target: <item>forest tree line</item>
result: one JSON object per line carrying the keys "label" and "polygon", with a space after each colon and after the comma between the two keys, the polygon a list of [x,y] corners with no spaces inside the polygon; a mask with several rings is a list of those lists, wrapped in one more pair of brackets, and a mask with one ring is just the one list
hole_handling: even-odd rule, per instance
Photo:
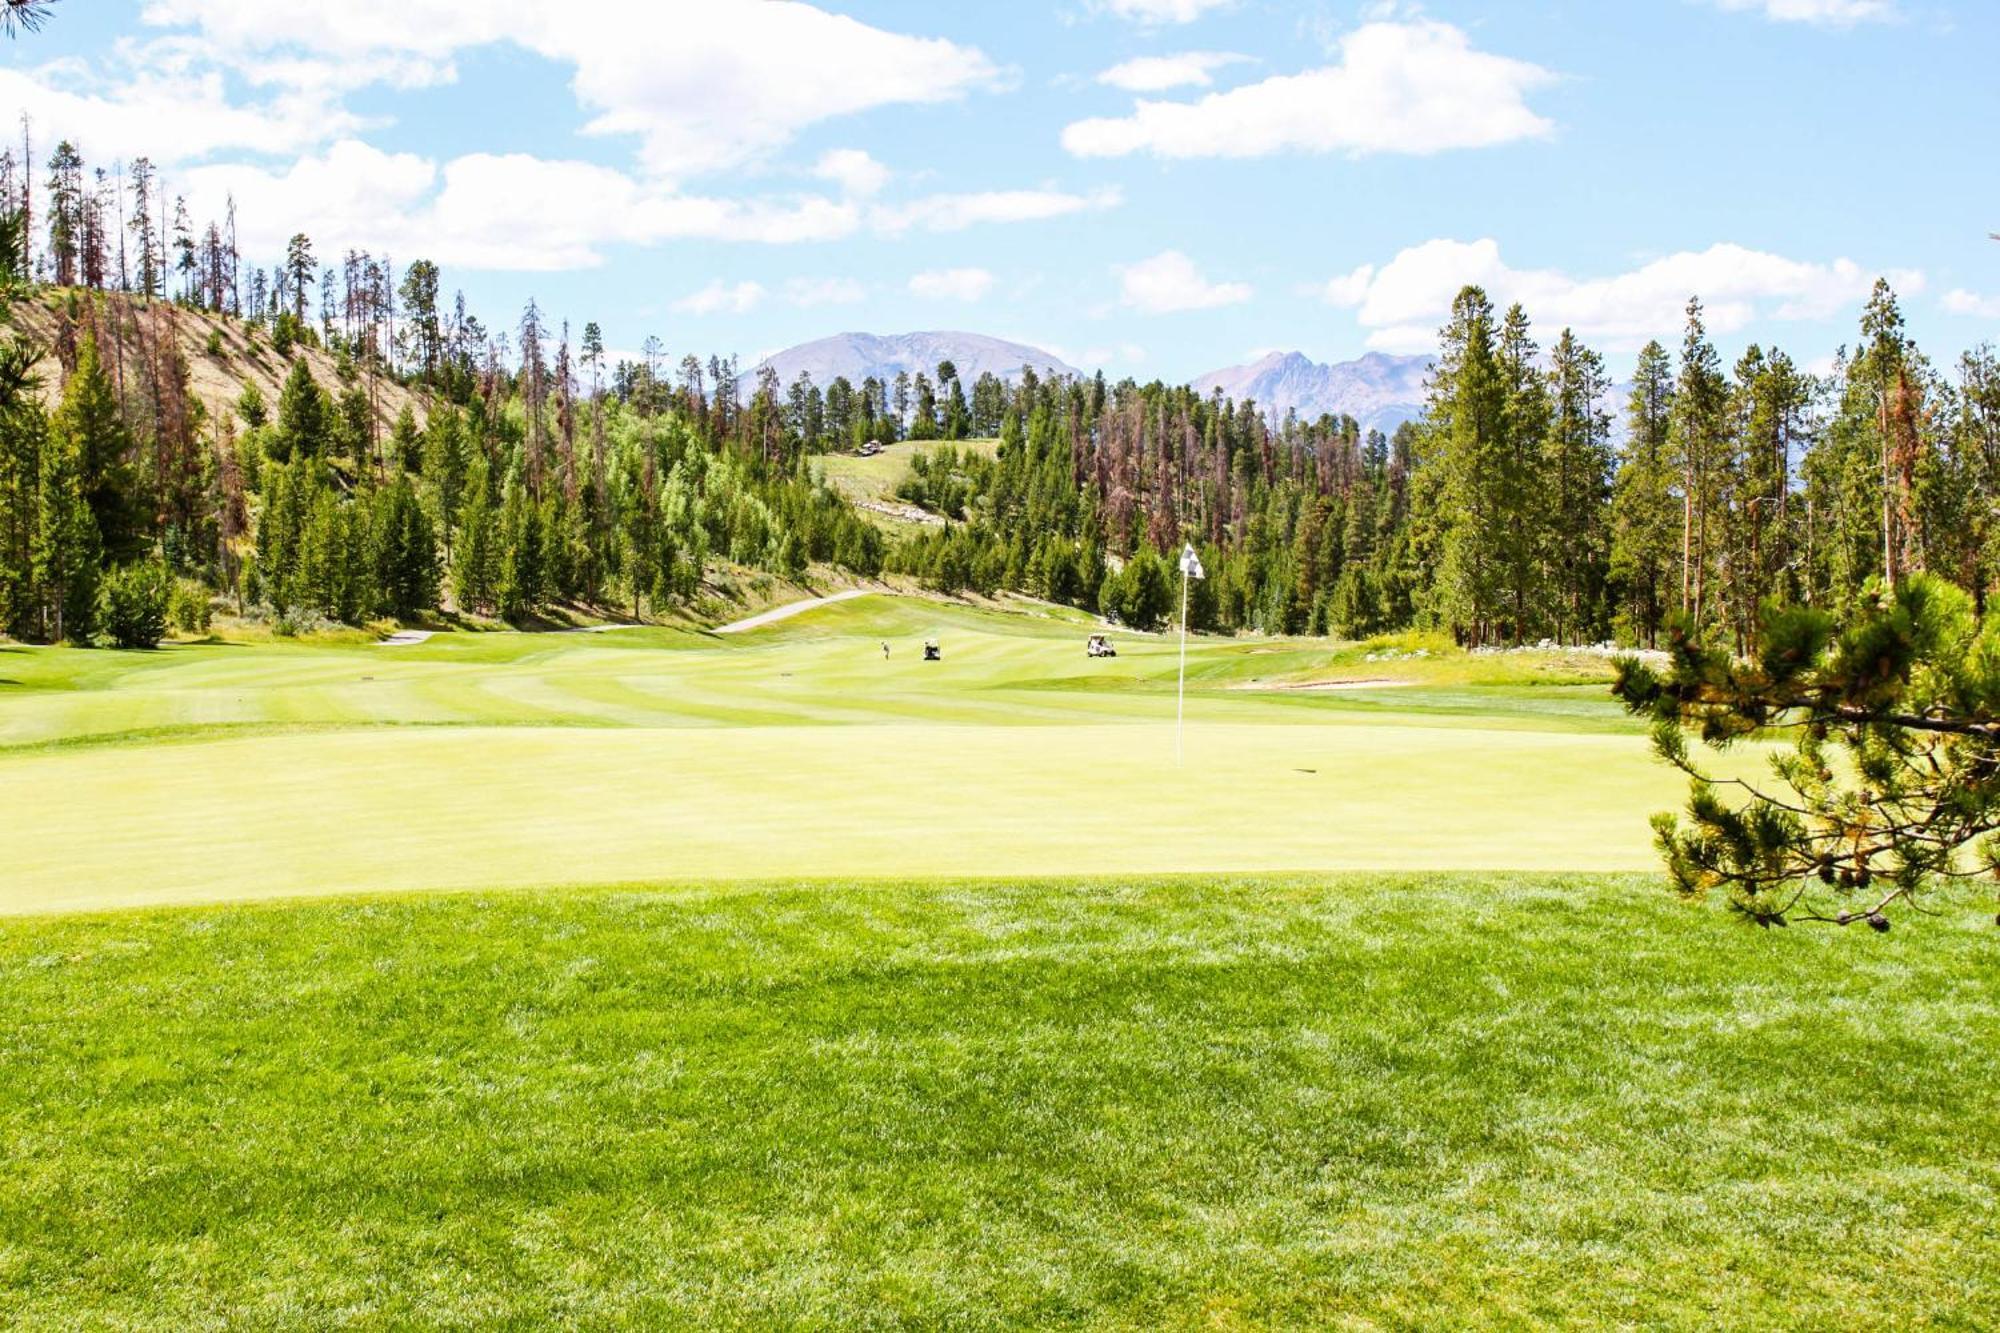
{"label": "forest tree line", "polygon": [[[984,374],[968,387],[948,360],[929,373],[787,385],[721,357],[669,359],[657,338],[611,365],[598,324],[552,324],[534,302],[496,331],[444,294],[438,266],[351,251],[323,265],[302,233],[269,266],[243,262],[233,213],[197,225],[148,163],[91,172],[70,143],[56,145],[37,201],[23,155],[0,149],[0,280],[57,306],[53,353],[63,380],[51,411],[32,381],[39,349],[9,338],[0,359],[0,625],[19,638],[87,640],[101,626],[122,642],[130,606],[194,622],[211,594],[290,626],[454,610],[523,622],[563,603],[644,616],[692,602],[714,560],[797,577],[817,563],[866,577],[888,569],[947,592],[1015,590],[1157,626],[1175,603],[1170,554],[1194,542],[1209,572],[1189,606],[1195,628],[1356,636],[1409,627],[1445,630],[1467,645],[1616,638],[1650,646],[1677,613],[1738,651],[1754,647],[1757,606],[1770,597],[1846,610],[1873,579],[1930,569],[1986,600],[1996,579],[1993,526],[2000,509],[2000,367],[1985,346],[1940,369],[1910,340],[1893,292],[1880,283],[1829,376],[1810,375],[1782,351],[1752,346],[1726,369],[1693,302],[1677,349],[1646,345],[1618,402],[1605,360],[1566,329],[1544,348],[1521,306],[1498,312],[1480,289],[1462,291],[1443,330],[1423,416],[1385,437],[1344,418],[1272,421],[1256,406],[1160,383]],[[945,522],[892,540],[819,479],[814,456],[894,439],[936,440],[898,490]],[[195,310],[290,364],[275,403],[253,387],[212,418],[195,395],[176,321]],[[323,349],[334,369],[322,384],[297,347]]]}

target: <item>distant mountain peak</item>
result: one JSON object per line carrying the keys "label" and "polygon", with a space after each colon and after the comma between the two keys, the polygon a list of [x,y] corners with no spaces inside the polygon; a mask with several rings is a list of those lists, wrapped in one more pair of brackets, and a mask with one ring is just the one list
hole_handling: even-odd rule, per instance
{"label": "distant mountain peak", "polygon": [[1226,397],[1237,402],[1252,401],[1264,415],[1278,419],[1295,410],[1302,419],[1313,420],[1323,415],[1352,415],[1364,429],[1378,429],[1388,433],[1422,413],[1424,383],[1433,359],[1428,356],[1401,356],[1375,351],[1352,361],[1323,365],[1296,351],[1272,350],[1243,365],[1213,371],[1194,380],[1192,385],[1205,396],[1219,388]]}
{"label": "distant mountain peak", "polygon": [[857,386],[870,375],[886,381],[901,373],[934,375],[939,362],[949,360],[967,386],[989,372],[1004,380],[1018,379],[1024,367],[1033,367],[1039,375],[1081,376],[1081,372],[1050,353],[1030,345],[970,332],[942,330],[885,335],[855,331],[836,334],[780,351],[766,358],[757,369],[769,366],[787,385],[804,371],[822,388],[841,375]]}

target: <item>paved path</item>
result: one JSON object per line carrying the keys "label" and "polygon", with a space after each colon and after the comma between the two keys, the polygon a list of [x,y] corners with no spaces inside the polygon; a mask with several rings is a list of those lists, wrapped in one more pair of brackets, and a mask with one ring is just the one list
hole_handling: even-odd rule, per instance
{"label": "paved path", "polygon": [[849,589],[829,596],[801,600],[774,608],[759,614],[718,627],[714,632],[721,634],[735,633],[762,627],[815,608],[872,594],[872,589]]}

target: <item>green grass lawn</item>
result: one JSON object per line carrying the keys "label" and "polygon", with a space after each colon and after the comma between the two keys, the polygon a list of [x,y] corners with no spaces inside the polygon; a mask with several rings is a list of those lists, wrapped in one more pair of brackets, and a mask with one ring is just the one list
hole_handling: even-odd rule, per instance
{"label": "green grass lawn", "polygon": [[1175,641],[1121,632],[1115,661],[1086,659],[1087,617],[871,595],[729,637],[669,628],[593,634],[448,633],[408,648],[357,641],[203,643],[137,654],[0,647],[0,1324],[34,1328],[414,1326],[839,1327],[1985,1327],[2000,1319],[2000,988],[1989,905],[1966,900],[1890,933],[1754,929],[1670,897],[1655,866],[1645,817],[1684,797],[1585,655],[1458,656],[1424,644],[1202,639],[1190,646],[1186,763],[1173,762]]}
{"label": "green grass lawn", "polygon": [[1761,932],[1671,900],[1652,877],[1225,878],[908,885],[852,884],[396,898],[9,920],[0,932],[0,1321],[23,1327],[385,1326],[870,1327],[1375,1327],[1974,1328],[2000,1316],[2000,988],[1990,928],[1959,914],[1881,936],[1830,931]]}
{"label": "green grass lawn", "polygon": [[[1604,665],[1507,658],[1370,661],[1371,650],[1307,641],[1198,641],[1191,651],[1185,763],[1174,763],[1174,640],[1122,633],[1116,660],[1085,657],[1086,620],[1036,607],[1014,614],[881,595],[834,605],[740,636],[653,629],[597,634],[446,634],[414,647],[277,643],[185,645],[145,654],[48,650],[0,651],[0,832],[10,851],[0,910],[54,910],[336,892],[795,876],[872,877],[1380,869],[1636,870],[1653,865],[1646,815],[1681,800],[1680,785],[1598,686],[1561,684]],[[1335,694],[1264,687],[1343,677],[1372,685]],[[943,639],[944,662],[919,660],[928,635]]]}

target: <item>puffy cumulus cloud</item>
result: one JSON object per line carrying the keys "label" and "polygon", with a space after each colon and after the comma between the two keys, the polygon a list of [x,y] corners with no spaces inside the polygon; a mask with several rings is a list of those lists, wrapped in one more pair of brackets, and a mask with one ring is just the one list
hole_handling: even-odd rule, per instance
{"label": "puffy cumulus cloud", "polygon": [[2000,296],[1983,296],[1966,289],[1954,289],[1945,293],[1941,299],[1942,308],[1949,314],[1994,319],[2000,319]]}
{"label": "puffy cumulus cloud", "polygon": [[184,187],[194,217],[220,217],[231,196],[238,202],[242,248],[251,253],[280,254],[298,219],[309,219],[323,246],[338,235],[357,247],[386,248],[398,241],[411,241],[410,219],[428,213],[440,178],[435,162],[414,154],[386,152],[352,139],[335,142],[324,153],[302,157],[282,169],[241,164],[211,165],[191,169],[173,183],[176,190]]}
{"label": "puffy cumulus cloud", "polygon": [[1117,188],[1104,188],[1084,194],[1048,189],[935,194],[901,204],[879,206],[870,215],[875,229],[892,235],[915,229],[943,232],[959,231],[978,224],[1031,222],[1114,208],[1122,202],[1122,194]]}
{"label": "puffy cumulus cloud", "polygon": [[[243,245],[254,254],[279,251],[300,218],[310,218],[312,234],[330,249],[354,247],[485,270],[564,271],[597,266],[608,248],[705,239],[777,246],[843,240],[870,226],[888,236],[911,230],[954,231],[978,224],[1034,221],[1112,205],[1116,194],[1076,195],[1053,191],[1014,191],[922,197],[905,204],[867,206],[854,199],[813,193],[733,199],[692,193],[595,163],[511,154],[470,153],[440,164],[417,155],[385,152],[356,139],[343,139],[281,167],[232,162],[184,169],[173,177],[173,191],[186,193],[195,216],[221,216],[230,197],[237,201]],[[800,304],[850,304],[866,294],[848,279],[824,279],[788,292]]]}
{"label": "puffy cumulus cloud", "polygon": [[1893,0],[1715,0],[1722,9],[1730,11],[1757,11],[1772,21],[1804,23],[1828,27],[1850,27],[1863,22],[1890,21],[1901,16]]}
{"label": "puffy cumulus cloud", "polygon": [[1284,152],[1423,153],[1491,146],[1547,135],[1552,125],[1528,106],[1527,96],[1555,77],[1538,65],[1476,50],[1461,29],[1437,21],[1369,23],[1341,37],[1339,63],[1293,75],[1276,76],[1189,102],[1141,99],[1130,116],[1088,119],[1069,124],[1062,133],[1063,147],[1078,157],[1111,157],[1144,152],[1165,158],[1254,157]]}
{"label": "puffy cumulus cloud", "polygon": [[1169,249],[1146,260],[1117,268],[1123,304],[1147,313],[1168,313],[1215,308],[1247,302],[1254,293],[1250,285],[1238,282],[1210,283],[1186,254]]}
{"label": "puffy cumulus cloud", "polygon": [[[1876,276],[1845,257],[1826,263],[1801,261],[1728,243],[1666,256],[1618,275],[1581,279],[1554,269],[1516,269],[1503,260],[1498,242],[1490,238],[1469,242],[1438,238],[1403,250],[1383,266],[1364,265],[1327,283],[1319,294],[1331,305],[1354,309],[1372,347],[1393,352],[1429,350],[1457,292],[1467,284],[1483,286],[1498,306],[1520,302],[1540,325],[1569,328],[1623,346],[1675,334],[1690,296],[1702,298],[1711,332],[1729,333],[1761,318],[1796,320],[1826,318],[1866,298]],[[1889,279],[1903,291],[1920,291],[1925,283],[1920,272],[1897,271]]]}
{"label": "puffy cumulus cloud", "polygon": [[78,144],[94,160],[146,156],[163,163],[195,160],[226,151],[288,156],[360,128],[360,119],[342,109],[326,90],[290,89],[241,105],[227,96],[223,74],[175,56],[150,61],[140,50],[125,45],[100,70],[71,59],[29,69],[0,69],[0,103],[30,118],[41,134],[58,134]]}
{"label": "puffy cumulus cloud", "polygon": [[454,52],[505,41],[571,68],[573,93],[591,115],[588,132],[637,137],[641,159],[657,175],[676,176],[733,166],[787,142],[798,131],[820,121],[884,106],[937,103],[1000,83],[1000,72],[981,51],[948,40],[893,32],[795,0],[705,0],[699,5],[662,4],[654,0],[580,0],[558,7],[532,0],[342,0],[340,4],[280,5],[264,0],[152,0],[142,13],[153,24],[193,30],[219,58],[245,65],[270,54],[309,53],[350,58],[397,56],[426,63],[442,77]]}
{"label": "puffy cumulus cloud", "polygon": [[995,276],[984,268],[964,267],[929,271],[916,274],[909,280],[908,289],[914,295],[927,300],[951,300],[977,303],[990,293],[996,282]]}
{"label": "puffy cumulus cloud", "polygon": [[761,304],[767,293],[762,285],[754,281],[743,281],[731,285],[716,278],[700,289],[674,302],[672,308],[675,312],[703,316],[725,313],[732,314],[747,314]]}
{"label": "puffy cumulus cloud", "polygon": [[1207,87],[1213,83],[1212,72],[1230,65],[1247,62],[1249,57],[1233,53],[1196,51],[1172,55],[1135,58],[1110,67],[1097,75],[1097,82],[1132,92],[1158,92],[1184,86]]}
{"label": "puffy cumulus cloud", "polygon": [[267,253],[283,247],[292,220],[311,217],[313,233],[327,245],[359,247],[473,268],[525,271],[560,271],[597,265],[607,245],[642,245],[681,239],[717,239],[777,244],[835,239],[853,234],[861,224],[859,211],[845,202],[818,196],[739,200],[678,193],[597,164],[543,159],[521,154],[469,154],[440,166],[416,155],[387,153],[359,141],[344,140],[279,170],[244,164],[201,166],[184,173],[191,206],[198,216],[219,216],[228,196],[237,199],[246,249]]}
{"label": "puffy cumulus cloud", "polygon": [[347,0],[335,5],[283,5],[264,0],[147,0],[141,10],[142,21],[158,27],[193,27],[220,47],[245,54],[290,46],[344,59],[389,50],[442,59],[463,48],[502,40],[532,7],[517,0],[492,0],[479,4],[466,4],[461,0]]}
{"label": "puffy cumulus cloud", "polygon": [[831,182],[849,196],[864,197],[875,195],[886,185],[893,173],[863,149],[838,149],[823,154],[816,164],[813,173],[817,178]]}
{"label": "puffy cumulus cloud", "polygon": [[699,6],[662,6],[654,0],[599,0],[606,21],[584,21],[571,5],[560,13],[536,4],[553,18],[537,49],[576,65],[575,89],[582,102],[600,113],[588,128],[597,132],[636,134],[646,163],[665,174],[723,167],[785,142],[798,130],[825,119],[888,105],[938,103],[998,82],[998,71],[981,52],[948,40],[893,33],[807,5],[756,0],[707,0]]}
{"label": "puffy cumulus cloud", "polygon": [[1103,10],[1123,19],[1148,24],[1185,24],[1195,21],[1208,12],[1229,6],[1234,0],[1100,0]]}

